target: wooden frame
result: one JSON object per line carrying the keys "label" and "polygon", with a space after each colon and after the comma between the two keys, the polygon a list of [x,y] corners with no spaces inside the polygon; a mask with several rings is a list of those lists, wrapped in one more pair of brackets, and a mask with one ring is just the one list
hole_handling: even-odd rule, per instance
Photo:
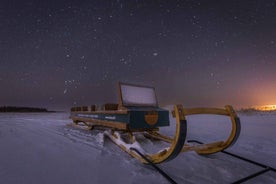
{"label": "wooden frame", "polygon": [[82,122],[86,124],[86,125],[93,126],[101,126],[105,127],[114,128],[120,130],[128,130],[129,128],[128,129],[128,124],[114,121],[100,120],[88,118],[75,117],[71,117],[71,119],[75,122]]}

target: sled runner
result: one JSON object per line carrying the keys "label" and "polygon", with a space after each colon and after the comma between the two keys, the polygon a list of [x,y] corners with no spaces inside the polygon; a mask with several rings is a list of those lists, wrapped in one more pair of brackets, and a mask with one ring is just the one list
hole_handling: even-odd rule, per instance
{"label": "sled runner", "polygon": [[[70,117],[75,124],[82,122],[90,129],[99,126],[107,128],[103,133],[107,136],[116,144],[126,152],[139,160],[143,163],[149,163],[133,150],[138,150],[146,156],[152,163],[160,163],[174,159],[180,152],[194,151],[200,154],[212,154],[223,150],[234,144],[238,138],[240,133],[240,120],[232,107],[228,105],[223,109],[221,108],[184,108],[183,105],[175,105],[172,114],[176,121],[176,128],[174,137],[163,135],[159,132],[159,127],[170,126],[169,111],[158,106],[155,90],[153,87],[142,86],[123,83],[119,83],[119,104],[106,104],[99,110],[94,104],[90,107],[85,106],[81,107],[75,107],[71,108],[71,113]],[[232,129],[227,140],[198,145],[185,144],[187,129],[187,123],[186,116],[195,115],[198,114],[210,114],[227,116],[231,119]],[[143,134],[146,138],[162,140],[169,143],[170,147],[164,149],[155,153],[146,153],[135,137],[136,134]]]}

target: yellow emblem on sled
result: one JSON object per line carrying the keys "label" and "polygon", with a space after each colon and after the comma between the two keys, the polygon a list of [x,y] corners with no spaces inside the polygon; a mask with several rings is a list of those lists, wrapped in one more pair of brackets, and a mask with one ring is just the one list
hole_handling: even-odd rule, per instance
{"label": "yellow emblem on sled", "polygon": [[145,120],[147,123],[148,124],[152,126],[156,124],[158,120],[158,113],[154,111],[150,111],[149,113],[148,111],[146,115],[145,113]]}

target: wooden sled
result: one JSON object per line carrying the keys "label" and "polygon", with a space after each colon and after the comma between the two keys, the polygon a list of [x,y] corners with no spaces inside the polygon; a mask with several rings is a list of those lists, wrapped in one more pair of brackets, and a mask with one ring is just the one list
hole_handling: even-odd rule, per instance
{"label": "wooden sled", "polygon": [[[81,107],[75,107],[71,108],[71,113],[70,117],[75,124],[82,122],[91,129],[97,126],[109,128],[103,133],[107,136],[116,144],[126,152],[139,160],[143,163],[149,163],[133,150],[134,148],[142,153],[153,163],[160,163],[171,160],[178,156],[180,152],[195,151],[199,154],[212,154],[224,150],[235,143],[239,136],[241,127],[239,118],[232,107],[228,105],[223,109],[215,108],[185,108],[181,105],[175,105],[172,114],[176,121],[176,128],[174,137],[169,137],[159,133],[159,127],[170,126],[169,115],[169,111],[158,106],[155,90],[153,87],[142,86],[123,83],[119,83],[119,89],[120,99],[119,104],[105,104],[99,111],[94,104],[89,108],[85,106]],[[232,129],[227,140],[199,145],[193,145],[185,144],[185,142],[187,131],[187,123],[186,116],[194,115],[196,114],[210,114],[227,116],[231,119]],[[164,149],[156,153],[151,154],[144,151],[142,147],[136,139],[134,134],[143,133],[148,138],[155,138],[170,143],[170,147]],[[122,139],[122,135],[127,135],[127,138]]]}

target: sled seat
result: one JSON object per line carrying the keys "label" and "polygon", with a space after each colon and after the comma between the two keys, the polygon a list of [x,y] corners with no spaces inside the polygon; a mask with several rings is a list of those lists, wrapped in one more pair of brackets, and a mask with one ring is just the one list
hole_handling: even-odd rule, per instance
{"label": "sled seat", "polygon": [[91,112],[96,111],[96,105],[92,105],[91,104],[90,109]]}
{"label": "sled seat", "polygon": [[83,111],[88,111],[88,106],[82,106],[81,109]]}
{"label": "sled seat", "polygon": [[118,106],[120,105],[113,103],[108,103],[104,104],[104,110],[108,111],[109,110],[114,111],[118,110]]}

